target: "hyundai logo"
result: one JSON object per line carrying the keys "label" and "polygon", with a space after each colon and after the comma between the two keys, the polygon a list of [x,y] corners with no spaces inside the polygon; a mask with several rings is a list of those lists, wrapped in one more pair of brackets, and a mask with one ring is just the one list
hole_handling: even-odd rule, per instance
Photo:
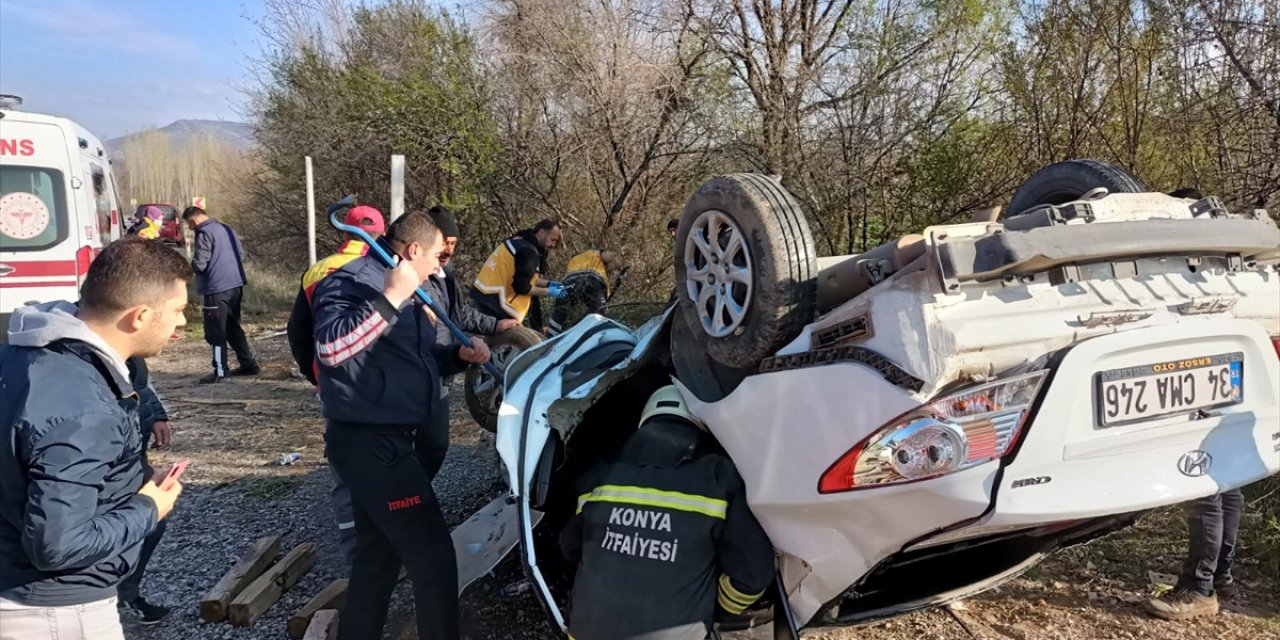
{"label": "hyundai logo", "polygon": [[4,276],[14,272],[17,269],[7,264],[0,264],[0,276]]}
{"label": "hyundai logo", "polygon": [[1184,475],[1190,477],[1198,477],[1206,475],[1212,467],[1213,461],[1212,455],[1205,451],[1201,450],[1192,450],[1182,455],[1178,462],[1178,469]]}

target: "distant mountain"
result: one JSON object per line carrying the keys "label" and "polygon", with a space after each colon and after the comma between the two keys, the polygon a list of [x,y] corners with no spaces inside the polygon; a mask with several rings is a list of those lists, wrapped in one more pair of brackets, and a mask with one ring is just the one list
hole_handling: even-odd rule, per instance
{"label": "distant mountain", "polygon": [[194,138],[209,133],[216,139],[235,148],[244,150],[251,148],[256,144],[253,126],[247,123],[204,119],[181,119],[161,128],[144,131],[109,140],[105,144],[113,158],[122,158],[125,143],[132,138],[151,131],[160,131],[170,135],[172,144],[176,147],[182,147]]}

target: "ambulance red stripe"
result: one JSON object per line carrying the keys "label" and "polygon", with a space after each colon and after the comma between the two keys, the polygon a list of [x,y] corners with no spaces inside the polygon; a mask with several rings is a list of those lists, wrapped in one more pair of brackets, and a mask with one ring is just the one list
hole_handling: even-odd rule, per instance
{"label": "ambulance red stripe", "polygon": [[75,260],[29,261],[12,261],[0,260],[0,278],[77,276],[76,264]]}

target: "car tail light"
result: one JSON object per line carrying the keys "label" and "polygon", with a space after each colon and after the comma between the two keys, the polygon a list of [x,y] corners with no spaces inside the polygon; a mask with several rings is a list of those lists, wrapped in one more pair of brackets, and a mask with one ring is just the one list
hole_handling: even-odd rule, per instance
{"label": "car tail light", "polygon": [[1277,353],[1277,357],[1280,358],[1280,336],[1272,338],[1273,347]]}
{"label": "car tail light", "polygon": [[1028,413],[1046,376],[1044,370],[966,389],[934,400],[894,419],[848,451],[823,473],[819,482],[819,493],[832,493],[933,478],[977,465],[1003,456],[1011,450],[1017,441]]}

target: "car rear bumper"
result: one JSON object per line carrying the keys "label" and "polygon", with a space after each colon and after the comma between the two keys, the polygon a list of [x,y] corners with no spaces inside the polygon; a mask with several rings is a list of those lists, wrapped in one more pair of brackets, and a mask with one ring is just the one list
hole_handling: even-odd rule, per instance
{"label": "car rear bumper", "polygon": [[[1258,323],[1244,320],[1212,320],[1130,331],[1087,341],[1065,353],[1027,430],[1022,445],[1005,468],[999,490],[992,524],[1038,523],[1136,511],[1176,503],[1238,487],[1280,472],[1280,365],[1269,339]],[[1098,388],[1095,382],[1098,371],[1207,356],[1222,353],[1243,353],[1242,404],[1157,418],[1111,427],[1101,425],[1096,409]]]}
{"label": "car rear bumper", "polygon": [[[1063,355],[1027,427],[1019,449],[1007,460],[995,489],[994,508],[975,523],[921,543],[922,547],[999,532],[1139,511],[1176,504],[1246,485],[1280,472],[1280,364],[1265,332],[1256,322],[1242,320],[1214,320],[1135,330],[1082,342]],[[1098,371],[1228,352],[1244,354],[1243,403],[1189,414],[1170,415],[1117,426],[1102,426],[1096,412]]]}

